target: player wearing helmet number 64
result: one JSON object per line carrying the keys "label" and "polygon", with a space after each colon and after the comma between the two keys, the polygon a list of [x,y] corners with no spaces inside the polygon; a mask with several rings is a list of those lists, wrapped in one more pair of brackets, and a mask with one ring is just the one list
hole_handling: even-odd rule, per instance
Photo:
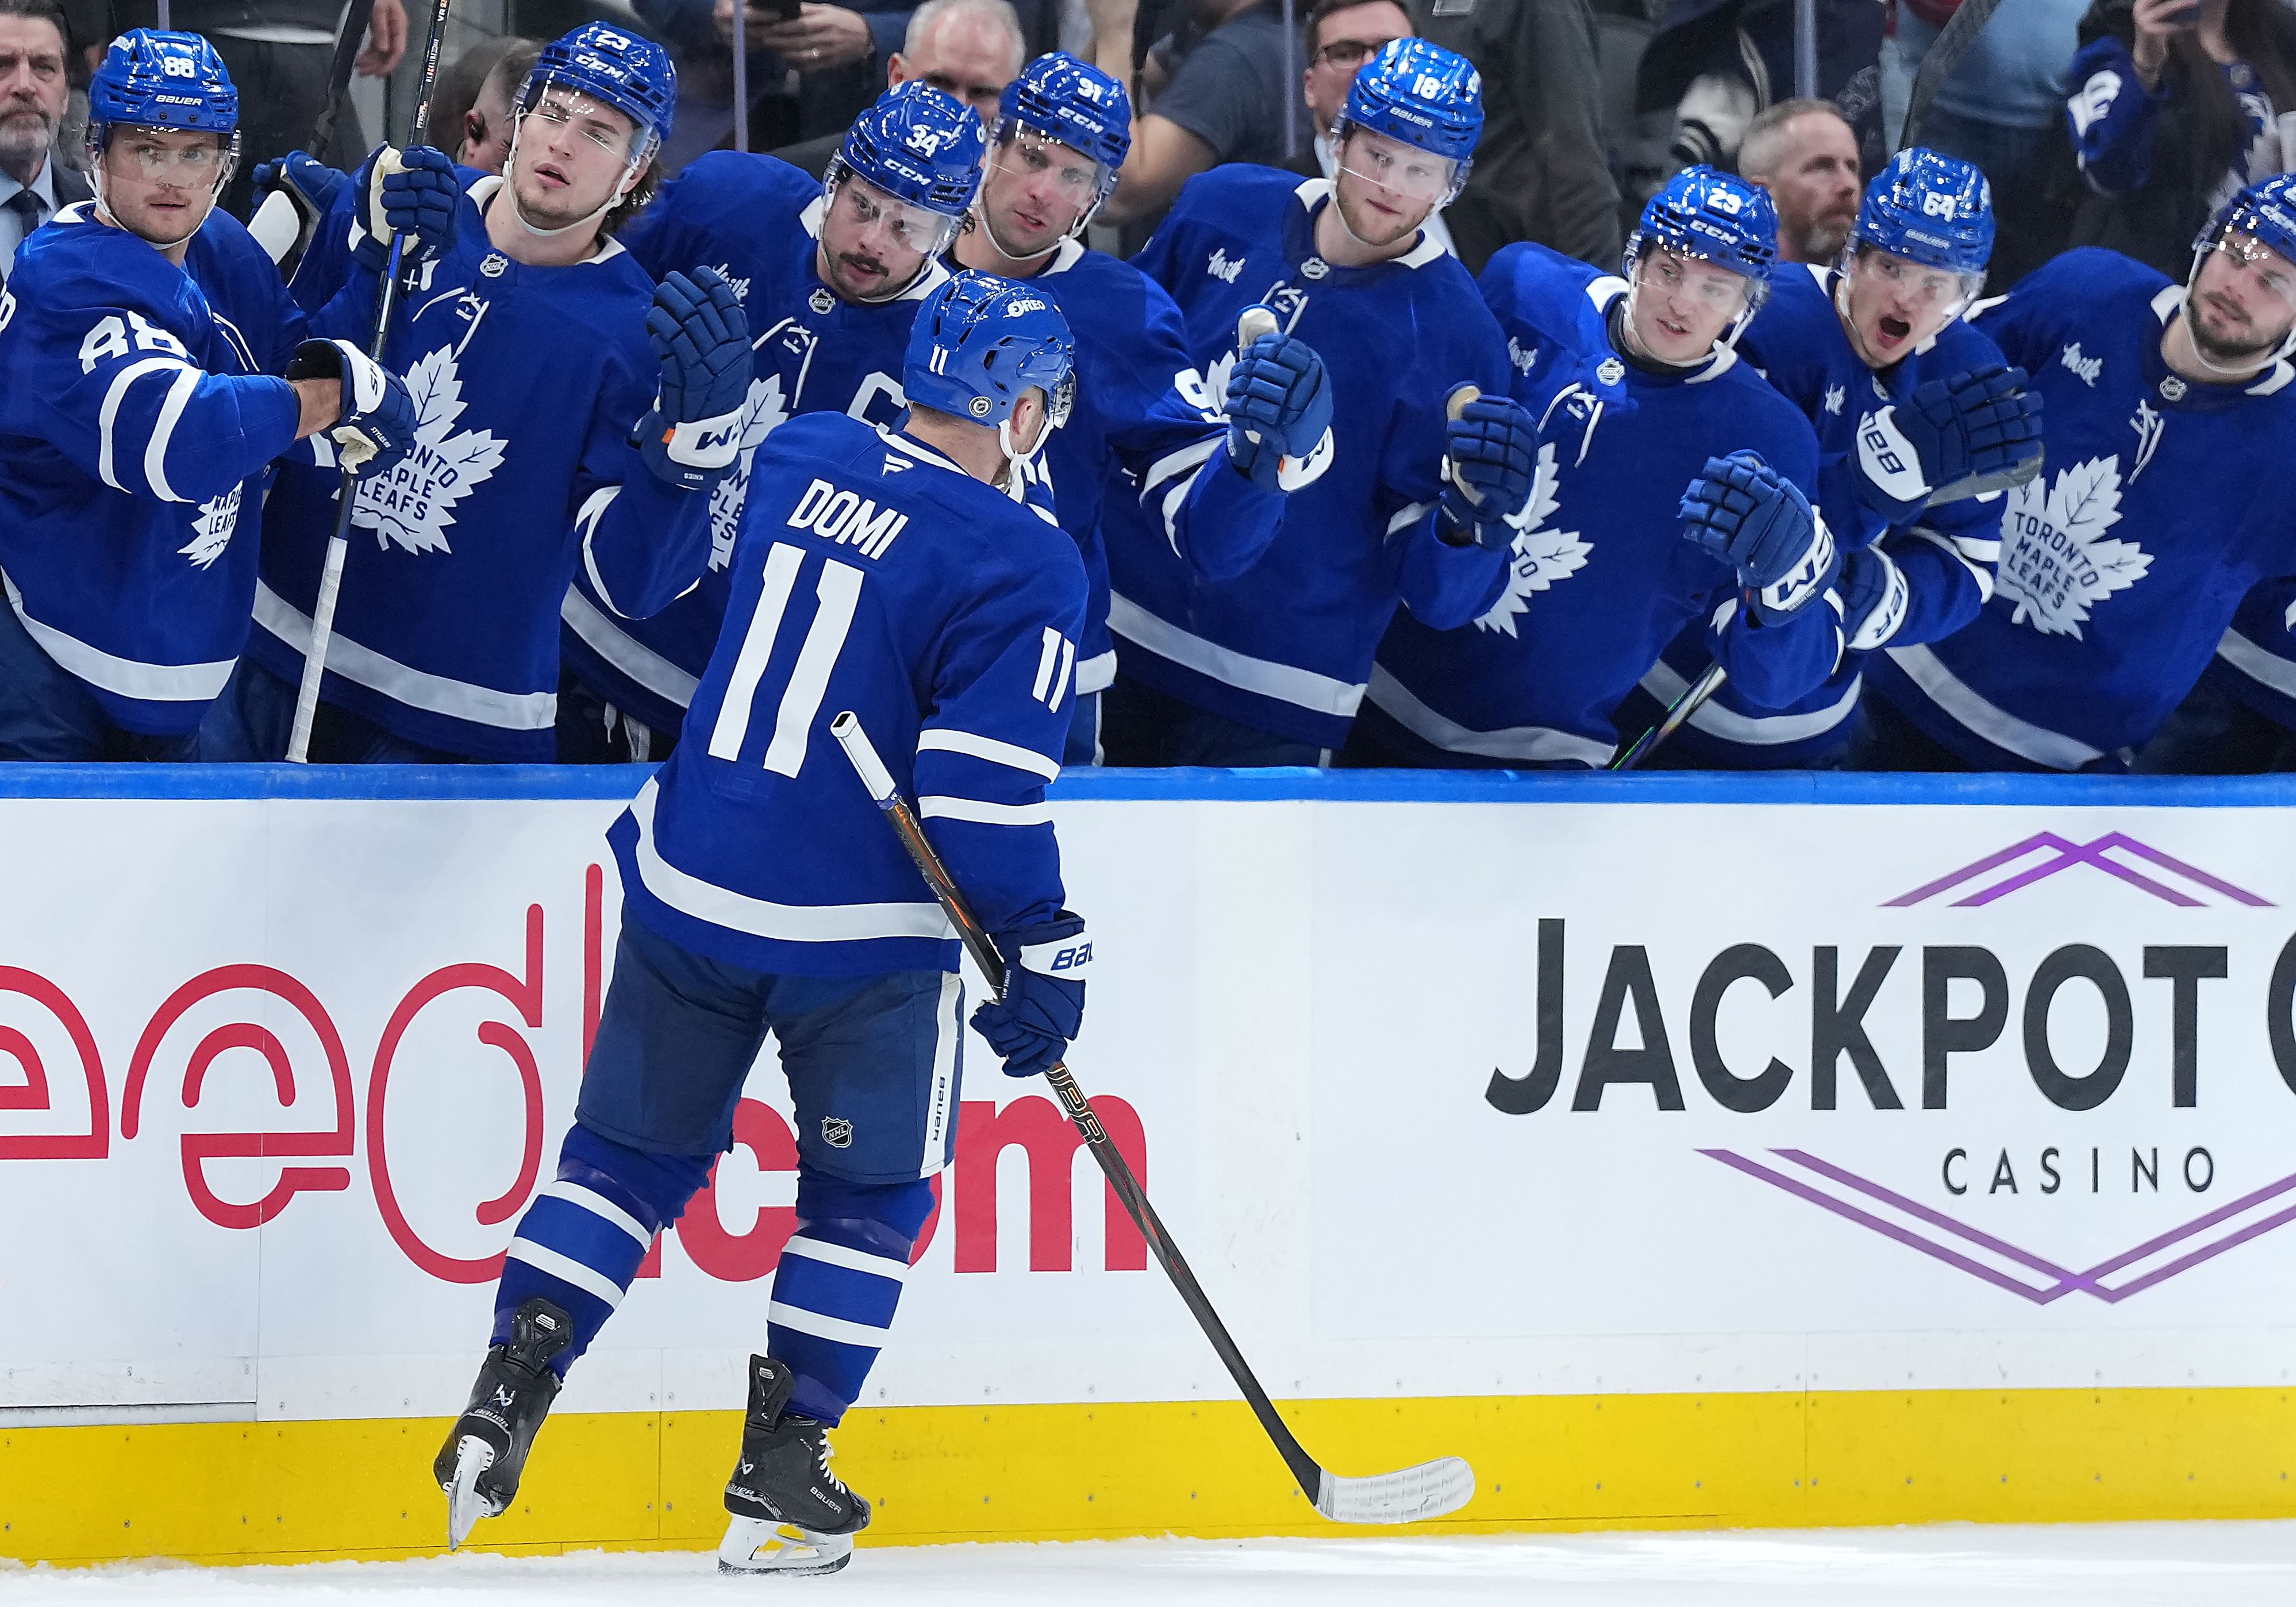
{"label": "player wearing helmet number 64", "polygon": [[964,1007],[955,934],[831,734],[831,722],[852,710],[1012,966],[1005,995],[972,1017],[1013,1076],[1046,1070],[1079,1027],[1092,943],[1066,902],[1045,787],[1057,772],[1086,584],[1075,542],[1008,493],[1071,408],[1073,341],[1059,308],[1025,284],[962,272],[921,303],[901,375],[911,407],[894,428],[826,411],[788,420],[758,448],[734,552],[725,631],[696,690],[683,741],[611,831],[626,897],[612,980],[556,1177],[521,1220],[496,1295],[493,1349],[435,1466],[450,1496],[451,1539],[512,1500],[534,1434],[567,1372],[628,1291],[653,1235],[677,1218],[731,1140],[734,1110],[762,1042],[771,1034],[797,1111],[797,1227],[773,1277],[764,1354],[750,1358],[747,1421],[727,1486],[725,1571],[823,1573],[846,1565],[871,1506],[831,1472],[828,1434],[859,1396],[894,1320],[914,1245],[956,1140]]}

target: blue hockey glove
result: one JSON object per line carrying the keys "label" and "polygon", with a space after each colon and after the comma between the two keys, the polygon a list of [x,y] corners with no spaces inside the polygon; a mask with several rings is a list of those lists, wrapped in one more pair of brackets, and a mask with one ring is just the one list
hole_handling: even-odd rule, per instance
{"label": "blue hockey glove", "polygon": [[1008,964],[1004,999],[983,1002],[973,1014],[971,1023],[1003,1060],[1005,1073],[1017,1078],[1042,1074],[1061,1060],[1080,1025],[1092,945],[1082,918],[1064,910],[1054,921],[996,936],[996,947]]}
{"label": "blue hockey glove", "polygon": [[1920,384],[1905,404],[1885,407],[1862,420],[1858,432],[1859,463],[1878,510],[1898,520],[1939,498],[1941,489],[1959,497],[2014,483],[2027,463],[2038,469],[2041,439],[2042,397],[2026,388],[2030,380],[2024,370],[1993,364]]}
{"label": "blue hockey glove", "polygon": [[708,489],[732,466],[738,456],[752,364],[746,318],[737,294],[718,272],[703,265],[689,274],[672,270],[658,283],[646,326],[661,371],[657,402],[633,435],[650,469],[665,483],[688,490]]}
{"label": "blue hockey glove", "polygon": [[1718,559],[1733,567],[1757,614],[1765,623],[1777,623],[1824,594],[1840,567],[1832,534],[1797,485],[1775,473],[1756,453],[1742,450],[1723,457],[1710,457],[1686,490],[1678,510],[1685,522],[1685,537]]}
{"label": "blue hockey glove", "polygon": [[1319,476],[1330,459],[1332,410],[1330,381],[1320,355],[1304,341],[1278,331],[1259,336],[1239,351],[1227,381],[1224,406],[1230,426],[1227,452],[1236,467],[1264,489],[1298,490]]}
{"label": "blue hockey glove", "polygon": [[358,221],[365,234],[353,253],[362,265],[377,273],[383,270],[395,233],[407,233],[406,257],[411,259],[425,255],[445,255],[455,243],[463,192],[450,159],[434,148],[417,145],[402,152],[384,144],[369,156],[352,181],[359,187]]}
{"label": "blue hockey glove", "polygon": [[332,446],[321,448],[322,467],[337,467],[369,478],[387,473],[407,457],[415,445],[418,415],[403,380],[377,363],[349,340],[312,339],[297,346],[284,376],[287,379],[334,379],[341,385],[340,413],[336,422],[319,432]]}
{"label": "blue hockey glove", "polygon": [[1846,552],[1834,589],[1842,604],[1842,619],[1849,649],[1857,651],[1874,651],[1890,640],[1905,623],[1909,598],[1909,587],[1904,574],[1878,545]]}
{"label": "blue hockey glove", "polygon": [[299,150],[258,166],[253,172],[253,191],[261,200],[248,227],[284,273],[291,273],[327,216],[348,176]]}
{"label": "blue hockey glove", "polygon": [[[1462,404],[1447,423],[1439,535],[1453,545],[1478,544],[1500,550],[1512,545],[1521,512],[1530,498],[1536,479],[1539,436],[1537,423],[1528,411],[1510,397],[1478,396]],[[1447,412],[1463,391],[1472,393],[1472,386],[1454,387]]]}

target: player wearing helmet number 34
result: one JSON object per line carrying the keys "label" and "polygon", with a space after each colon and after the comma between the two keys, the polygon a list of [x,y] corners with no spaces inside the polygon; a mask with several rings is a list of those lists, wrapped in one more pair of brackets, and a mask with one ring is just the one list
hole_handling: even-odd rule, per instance
{"label": "player wearing helmet number 34", "polygon": [[349,341],[309,339],[269,260],[236,221],[214,208],[237,159],[238,94],[213,47],[196,35],[136,29],[114,40],[90,83],[87,144],[96,199],[66,208],[23,244],[0,306],[0,759],[190,758],[198,726],[230,676],[246,635],[266,477],[275,461],[354,466],[370,479],[390,470],[414,443],[415,422],[406,389]]}

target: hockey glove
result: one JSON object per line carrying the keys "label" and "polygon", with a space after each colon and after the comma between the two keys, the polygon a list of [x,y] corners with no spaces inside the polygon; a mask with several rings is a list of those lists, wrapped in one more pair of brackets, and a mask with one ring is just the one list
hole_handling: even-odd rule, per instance
{"label": "hockey glove", "polygon": [[1906,621],[1910,590],[1904,573],[1878,545],[1849,551],[1844,556],[1835,591],[1841,600],[1847,645],[1851,650],[1869,652],[1877,649],[1891,639]]}
{"label": "hockey glove", "polygon": [[1860,420],[1857,455],[1872,507],[1897,523],[1922,506],[2019,483],[2021,469],[2038,469],[2041,441],[2042,397],[2025,388],[2030,381],[2024,370],[1994,364],[1920,384],[1904,404],[1885,407]]}
{"label": "hockey glove", "polygon": [[746,318],[738,297],[722,275],[704,265],[687,274],[673,270],[657,285],[646,327],[661,371],[658,399],[632,436],[650,469],[661,481],[686,490],[706,490],[733,466],[738,455],[752,366]]}
{"label": "hockey glove", "polygon": [[449,158],[433,147],[415,146],[402,152],[384,144],[369,156],[354,179],[359,189],[358,219],[364,236],[353,249],[356,258],[373,272],[383,272],[394,235],[403,232],[410,236],[405,255],[410,259],[447,254],[455,241],[463,190]]}
{"label": "hockey glove", "polygon": [[249,228],[286,276],[291,276],[328,214],[348,176],[298,150],[258,166],[253,172],[253,191],[262,198]]}
{"label": "hockey glove", "polygon": [[[1446,482],[1438,534],[1451,545],[1510,548],[1535,485],[1539,438],[1537,424],[1527,410],[1509,397],[1479,396],[1464,404],[1448,421],[1442,477]],[[1472,387],[1455,387],[1452,398]]]}
{"label": "hockey glove", "polygon": [[406,458],[415,445],[418,415],[403,380],[378,364],[349,340],[312,339],[298,345],[284,375],[290,381],[308,379],[340,380],[341,390],[340,418],[320,432],[333,445],[334,466],[371,478],[389,472]]}
{"label": "hockey glove", "polygon": [[973,1014],[971,1023],[1003,1060],[1005,1073],[1017,1078],[1042,1074],[1061,1060],[1080,1025],[1092,945],[1082,918],[1064,910],[1051,922],[996,936],[996,947],[1008,961],[1004,999],[983,1002]]}
{"label": "hockey glove", "polygon": [[1824,594],[1840,567],[1832,534],[1800,488],[1776,473],[1756,453],[1742,450],[1725,457],[1709,458],[1701,475],[1691,482],[1679,505],[1686,539],[1736,570],[1739,584],[1750,593],[1754,612],[1765,623],[1777,623]]}
{"label": "hockey glove", "polygon": [[1262,335],[1239,350],[1229,376],[1223,405],[1229,422],[1228,453],[1237,469],[1263,489],[1290,491],[1301,488],[1320,476],[1331,459],[1332,405],[1329,379],[1321,356],[1303,340],[1280,332]]}

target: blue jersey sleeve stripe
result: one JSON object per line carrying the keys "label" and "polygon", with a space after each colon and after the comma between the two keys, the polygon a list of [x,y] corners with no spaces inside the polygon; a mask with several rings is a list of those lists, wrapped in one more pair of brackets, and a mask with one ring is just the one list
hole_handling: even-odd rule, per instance
{"label": "blue jersey sleeve stripe", "polygon": [[1225,436],[1216,436],[1193,443],[1155,461],[1143,478],[1142,485],[1151,487],[1160,485],[1168,478],[1201,466],[1225,445]]}
{"label": "blue jersey sleeve stripe", "polygon": [[[137,360],[116,373],[109,386],[99,412],[99,477],[113,489],[135,495],[134,490],[117,478],[115,445],[119,412],[132,385],[148,375],[167,371],[176,376],[160,412],[161,426],[157,426],[147,443],[144,463],[148,482],[152,479],[154,446],[163,457],[167,435],[197,383],[201,371],[177,358],[155,356]],[[151,488],[170,502],[185,500],[160,488],[166,484],[163,469]]]}
{"label": "blue jersey sleeve stripe", "polygon": [[1057,778],[1060,769],[1058,762],[1027,747],[969,732],[947,728],[930,728],[920,734],[917,752],[942,751],[958,754],[1037,774],[1048,780]]}

